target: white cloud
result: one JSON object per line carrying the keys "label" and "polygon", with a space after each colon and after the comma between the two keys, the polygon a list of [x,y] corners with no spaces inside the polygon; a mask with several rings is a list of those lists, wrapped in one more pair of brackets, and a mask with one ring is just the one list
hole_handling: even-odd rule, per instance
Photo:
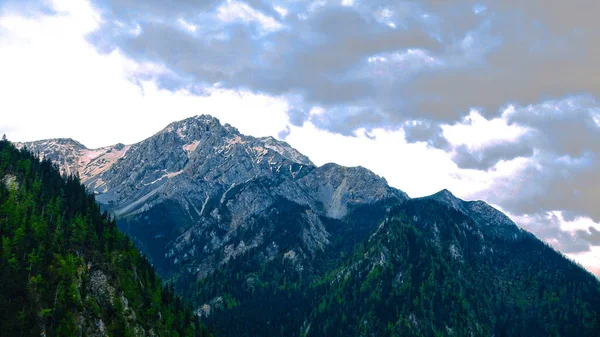
{"label": "white cloud", "polygon": [[430,55],[427,51],[420,49],[408,49],[391,52],[381,53],[367,57],[367,65],[363,72],[364,76],[369,77],[376,77],[382,84],[384,80],[388,83],[392,83],[400,78],[406,78],[424,69],[436,67],[441,65],[441,61]]}
{"label": "white cloud", "polygon": [[600,128],[600,109],[596,109],[592,114],[592,117],[596,125]]}
{"label": "white cloud", "polygon": [[297,16],[300,21],[305,20],[312,14],[316,11],[323,7],[327,4],[327,1],[323,0],[318,0],[311,2],[308,6],[305,12],[299,13],[298,12]]}
{"label": "white cloud", "polygon": [[178,23],[179,23],[181,27],[188,31],[192,33],[196,32],[198,28],[196,25],[192,24],[181,18],[179,20],[178,18]]}
{"label": "white cloud", "polygon": [[442,125],[444,137],[453,145],[466,145],[470,150],[480,149],[492,144],[505,141],[515,141],[527,132],[527,129],[514,124],[509,126],[505,115],[494,119],[488,120],[482,116],[478,111],[472,110],[469,115],[464,118],[463,122],[451,125]]}
{"label": "white cloud", "polygon": [[265,31],[275,31],[283,28],[282,24],[273,18],[264,14],[245,3],[236,1],[229,0],[217,9],[217,17],[222,21],[228,23],[239,21],[248,23],[249,22],[259,22]]}
{"label": "white cloud", "polygon": [[285,18],[288,14],[289,13],[287,9],[283,7],[279,6],[274,6],[273,8],[277,11],[282,18]]}
{"label": "white cloud", "polygon": [[387,25],[393,28],[397,27],[396,26],[391,19],[395,15],[394,11],[388,8],[381,8],[373,13],[374,18],[379,22]]}
{"label": "white cloud", "polygon": [[578,217],[572,220],[568,221],[564,219],[562,212],[557,212],[560,213],[561,223],[561,230],[573,233],[580,230],[588,231],[590,227],[600,231],[600,224],[594,222],[591,218],[587,217]]}
{"label": "white cloud", "polygon": [[321,107],[316,106],[316,107],[311,108],[310,112],[309,110],[309,114],[312,118],[312,116],[316,116],[323,115],[325,113],[325,109],[324,109]]}
{"label": "white cloud", "polygon": [[595,274],[600,279],[600,267],[598,262],[600,261],[600,246],[593,246],[589,252],[585,252],[576,254],[567,254],[567,256],[575,261],[580,264],[591,272]]}

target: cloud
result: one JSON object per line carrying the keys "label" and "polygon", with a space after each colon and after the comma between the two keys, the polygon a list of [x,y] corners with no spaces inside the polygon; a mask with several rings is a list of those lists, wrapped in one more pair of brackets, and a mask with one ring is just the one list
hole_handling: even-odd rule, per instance
{"label": "cloud", "polygon": [[291,130],[289,126],[286,126],[286,128],[278,133],[278,138],[284,140],[288,137],[291,132]]}
{"label": "cloud", "polygon": [[594,274],[600,279],[600,268],[598,265],[598,261],[600,261],[600,246],[591,247],[590,251],[579,253],[572,254],[568,254],[569,257],[577,262]]}
{"label": "cloud", "polygon": [[104,16],[123,21],[136,20],[145,18],[152,19],[165,19],[175,17],[191,17],[203,11],[214,9],[222,0],[205,0],[201,1],[189,0],[175,0],[171,1],[153,0],[142,1],[130,0],[105,0],[94,2],[94,3]]}
{"label": "cloud", "polygon": [[0,2],[0,13],[4,12],[7,13],[19,13],[23,15],[27,15],[31,16],[34,15],[47,14],[45,15],[57,14],[57,13],[51,1],[45,0],[46,1],[32,0],[4,0]]}
{"label": "cloud", "polygon": [[504,117],[509,125],[519,125],[527,131],[516,141],[507,141],[475,149],[459,147],[454,159],[459,166],[481,169],[489,169],[499,160],[507,160],[519,156],[527,156],[527,164],[518,171],[513,178],[495,182],[487,190],[478,192],[478,196],[483,196],[514,214],[533,214],[558,210],[568,212],[569,217],[588,216],[596,222],[600,221],[600,210],[597,206],[597,200],[600,200],[600,128],[595,121],[598,111],[596,100],[587,96],[546,101],[540,104],[510,108]]}
{"label": "cloud", "polygon": [[256,10],[247,4],[242,2],[228,0],[228,1],[217,8],[217,18],[221,21],[227,23],[239,21],[248,23],[249,22],[258,22],[266,31],[274,31],[282,28],[282,24],[273,18],[264,14],[261,12]]}
{"label": "cloud", "polygon": [[595,246],[600,246],[600,231],[599,231],[593,227],[589,227],[588,231],[582,231],[584,230],[577,231],[577,237],[588,242],[589,242],[590,245]]}
{"label": "cloud", "polygon": [[[131,57],[162,64],[178,75],[179,81],[158,81],[172,90],[182,86],[219,84],[230,89],[242,89],[278,96],[301,97],[291,114],[291,119],[298,119],[298,111],[307,111],[316,106],[325,109],[316,125],[330,131],[348,135],[358,128],[398,127],[411,120],[420,120],[438,124],[449,124],[460,121],[475,107],[487,118],[499,117],[508,102],[523,105],[534,104],[549,99],[584,93],[598,95],[600,89],[595,80],[599,74],[595,63],[600,55],[597,40],[600,28],[590,10],[579,11],[590,6],[589,1],[577,0],[573,2],[532,0],[525,3],[513,0],[504,2],[457,0],[443,3],[438,1],[409,2],[375,1],[331,4],[324,2],[264,1],[177,1],[172,4],[161,1],[109,1],[97,0],[93,3],[100,8],[106,20],[92,40],[101,48],[118,48]],[[371,115],[342,111],[366,108],[377,113],[380,124],[375,124]],[[193,31],[180,29],[182,19]],[[140,27],[138,34],[127,34],[132,28]],[[352,125],[346,124],[348,114],[352,116]]]}
{"label": "cloud", "polygon": [[[117,48],[133,59],[163,64],[183,80],[179,82],[167,81],[175,87],[193,84],[210,85],[216,83],[231,89],[246,89],[267,94],[300,97],[298,109],[307,111],[316,106],[326,109],[320,124],[324,128],[347,134],[353,131],[342,122],[347,119],[338,116],[347,105],[357,109],[369,106],[385,115],[381,122],[397,123],[400,119],[379,107],[384,103],[388,106],[395,106],[398,83],[391,74],[406,78],[413,69],[422,69],[435,61],[429,53],[441,50],[440,44],[427,30],[425,23],[410,19],[405,19],[405,27],[396,29],[377,19],[377,15],[355,6],[344,6],[316,3],[311,6],[286,5],[287,15],[281,16],[275,7],[266,6],[258,0],[248,3],[228,1],[195,8],[196,16],[184,15],[184,10],[166,9],[152,2],[138,5],[127,2],[117,4],[99,1],[97,5],[104,10],[106,18],[104,26],[89,38],[102,50],[113,50]],[[352,127],[359,128],[368,124],[373,127],[371,118],[364,113],[365,120],[355,116]],[[377,74],[387,72],[385,68],[392,71],[386,80],[382,82]],[[386,62],[368,62],[375,56]],[[176,8],[188,8],[191,4],[184,2]],[[131,12],[139,15],[125,15]]]}
{"label": "cloud", "polygon": [[472,153],[464,144],[455,149],[455,153],[453,157],[454,162],[461,168],[468,169],[487,170],[495,166],[498,162],[502,160],[506,161],[521,157],[531,157],[534,153],[533,148],[524,142],[517,142],[513,143],[500,143],[488,146],[481,150]]}
{"label": "cloud", "polygon": [[555,210],[564,210],[578,216],[589,216],[595,221],[600,221],[600,212],[597,206],[597,201],[600,197],[600,178],[598,174],[600,167],[596,154],[588,153],[579,158],[561,157],[538,154],[530,159],[527,166],[510,179],[495,182],[488,190],[479,192],[479,196],[486,195],[486,199],[501,205],[506,209],[517,214],[531,214]]}
{"label": "cloud", "polygon": [[415,121],[407,123],[403,127],[406,140],[411,143],[416,142],[426,142],[430,146],[435,148],[447,150],[450,149],[450,144],[444,136],[443,133],[443,129],[439,125],[424,121]]}
{"label": "cloud", "polygon": [[507,114],[508,123],[522,126],[532,130],[532,135],[537,147],[560,156],[568,156],[572,158],[578,158],[589,152],[600,155],[600,128],[596,120],[600,111],[600,106],[594,97],[586,96],[579,96],[570,98],[545,101],[540,104],[521,107]]}
{"label": "cloud", "polygon": [[481,107],[488,115],[497,113],[499,108],[508,102],[512,102],[526,105],[536,103],[549,98],[556,98],[572,94],[589,93],[597,96],[600,90],[595,80],[600,73],[594,65],[600,54],[600,45],[597,41],[600,33],[600,25],[592,13],[599,5],[590,1],[580,0],[566,2],[554,0],[550,1],[533,0],[525,2],[519,1],[483,1],[487,8],[484,14],[488,29],[473,35],[475,43],[484,44],[486,39],[498,38],[501,42],[481,58],[479,64],[472,62],[465,67],[457,69],[450,68],[415,78],[410,87],[410,93],[417,94],[427,92],[431,99],[425,100],[418,110],[428,110],[434,117],[451,113],[458,114],[472,107]]}
{"label": "cloud", "polygon": [[[539,238],[545,241],[553,246],[557,249],[566,254],[579,253],[589,251],[592,244],[585,235],[583,231],[578,231],[574,233],[563,229],[565,221],[560,212],[546,212],[542,213],[519,217],[519,216],[514,217],[515,221],[521,226],[532,232]],[[591,230],[595,230],[592,226]]]}

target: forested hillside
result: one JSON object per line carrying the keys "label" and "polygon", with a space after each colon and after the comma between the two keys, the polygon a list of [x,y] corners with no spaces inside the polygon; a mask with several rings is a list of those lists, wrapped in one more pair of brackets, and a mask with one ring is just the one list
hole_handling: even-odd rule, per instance
{"label": "forested hillside", "polygon": [[[290,257],[275,258],[266,263],[251,254],[237,257],[200,282],[181,281],[177,284],[183,289],[196,288],[192,297],[197,299],[206,323],[223,336],[518,336],[600,336],[600,282],[592,275],[567,259],[529,233],[515,228],[509,233],[481,227],[475,220],[451,205],[435,198],[422,198],[408,201],[392,209],[386,219],[348,254],[342,254],[333,247],[328,253],[315,256],[311,266],[323,265],[323,268],[299,269]],[[294,216],[279,217],[281,228],[294,228]],[[346,220],[346,227],[357,226],[350,220]],[[232,323],[228,318],[232,316],[239,317]],[[279,240],[283,249],[285,241]]]}
{"label": "forested hillside", "polygon": [[99,206],[76,177],[61,177],[57,166],[46,160],[41,160],[26,150],[18,150],[4,138],[0,144],[0,336],[208,336],[207,332],[199,327],[190,309],[169,288],[165,288],[149,263],[117,228],[114,219],[101,212]]}
{"label": "forested hillside", "polygon": [[307,336],[520,336],[600,336],[600,283],[589,273],[565,258],[530,234],[524,231],[513,236],[492,237],[481,232],[476,223],[457,210],[436,200],[423,199],[410,201],[402,205],[362,244],[358,246],[354,254],[339,267],[318,281],[315,287],[321,301],[318,307],[313,309],[305,329]]}

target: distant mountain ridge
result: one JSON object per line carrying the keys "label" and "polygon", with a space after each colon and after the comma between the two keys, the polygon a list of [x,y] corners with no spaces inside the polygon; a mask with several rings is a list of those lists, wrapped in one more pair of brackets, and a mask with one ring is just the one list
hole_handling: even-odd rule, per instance
{"label": "distant mountain ridge", "polygon": [[39,154],[42,159],[44,158],[51,160],[59,165],[62,173],[67,175],[78,174],[84,184],[85,182],[89,186],[93,186],[97,188],[103,188],[103,183],[97,181],[99,175],[108,169],[129,150],[130,146],[118,143],[114,145],[95,149],[89,149],[81,143],[69,138],[59,138],[36,141],[35,142],[15,143],[16,148],[21,148],[25,147],[34,153]]}

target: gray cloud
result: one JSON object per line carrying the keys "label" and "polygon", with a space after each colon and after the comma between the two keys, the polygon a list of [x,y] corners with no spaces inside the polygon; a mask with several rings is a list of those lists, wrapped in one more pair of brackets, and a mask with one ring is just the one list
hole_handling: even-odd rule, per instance
{"label": "gray cloud", "polygon": [[278,138],[284,140],[288,137],[291,132],[291,130],[289,126],[286,126],[286,128],[278,133]]}
{"label": "gray cloud", "polygon": [[589,227],[588,231],[585,231],[581,230],[576,232],[577,237],[588,242],[589,242],[590,245],[595,246],[600,246],[600,231],[597,230],[593,227]]}
{"label": "gray cloud", "polygon": [[291,108],[288,112],[289,119],[293,126],[302,126],[304,123],[309,117],[309,113],[306,111],[302,109],[295,108]]}
{"label": "gray cloud", "polygon": [[566,99],[545,101],[541,104],[519,108],[508,117],[508,122],[532,129],[531,139],[535,142],[536,147],[561,156],[580,157],[589,152],[600,155],[600,128],[594,119],[600,117],[600,106],[595,99],[587,96],[580,96]]}
{"label": "gray cloud", "polygon": [[[135,58],[163,63],[176,72],[182,81],[160,81],[168,86],[219,83],[229,88],[244,89],[275,95],[293,95],[303,97],[290,117],[297,118],[299,110],[307,111],[318,105],[326,109],[320,118],[320,127],[345,134],[352,134],[352,128],[401,125],[408,120],[427,120],[433,123],[457,122],[473,107],[480,108],[486,116],[493,116],[509,102],[527,105],[553,98],[582,93],[598,95],[600,91],[597,81],[600,71],[595,64],[600,55],[598,40],[600,27],[593,14],[598,5],[585,0],[565,1],[465,1],[380,1],[358,2],[353,7],[325,4],[319,6],[312,2],[248,0],[254,9],[281,22],[284,28],[270,33],[261,32],[260,24],[225,24],[216,19],[215,12],[222,1],[165,1],[97,0],[97,4],[109,18],[125,23],[125,29],[109,22],[92,39],[101,49],[120,48]],[[343,106],[353,109],[368,107],[379,114],[382,125],[375,125],[369,114],[353,115],[351,126],[345,124]],[[180,18],[198,26],[197,33],[189,33],[177,25]],[[275,3],[290,10],[285,18],[279,17],[273,7]],[[141,34],[133,37],[122,31],[141,26]]]}
{"label": "gray cloud", "polygon": [[214,8],[222,0],[204,0],[200,1],[190,0],[173,0],[169,1],[155,0],[138,1],[134,0],[105,0],[95,2],[98,7],[103,11],[105,15],[118,20],[127,21],[132,20],[147,19],[187,17],[192,17],[204,11]]}
{"label": "gray cloud", "polygon": [[9,12],[16,12],[22,15],[30,16],[37,15],[41,13],[47,15],[53,15],[57,14],[56,10],[49,4],[38,0],[0,0],[0,13],[4,11]]}
{"label": "gray cloud", "polygon": [[504,181],[498,181],[485,191],[479,194],[515,214],[531,214],[556,210],[564,210],[570,219],[580,216],[588,216],[600,223],[600,208],[596,205],[600,197],[600,128],[594,119],[599,117],[596,101],[587,96],[557,101],[550,101],[537,105],[517,108],[508,118],[511,123],[517,123],[528,128],[528,132],[525,137],[526,141],[515,144],[505,143],[496,148],[486,149],[478,153],[467,153],[464,157],[491,158],[496,154],[510,157],[528,146],[535,148],[535,154],[531,157],[528,165],[516,176]]}
{"label": "gray cloud", "polygon": [[[487,29],[473,35],[473,44],[485,46],[484,40],[498,38],[501,42],[481,57],[460,68],[452,67],[417,77],[408,89],[411,94],[426,94],[428,98],[417,104],[417,110],[435,117],[455,116],[473,107],[481,107],[489,114],[497,113],[498,108],[509,102],[531,104],[549,98],[581,93],[600,94],[600,88],[596,80],[600,72],[594,65],[600,54],[598,39],[600,32],[600,24],[593,13],[600,8],[599,4],[587,0],[563,1],[557,0],[543,1],[539,0],[523,1],[510,0],[506,1],[481,1],[488,8],[485,12]],[[436,1],[428,1],[431,7],[437,9],[442,5]],[[460,3],[476,3],[468,1],[452,1]]]}
{"label": "gray cloud", "polygon": [[425,122],[421,121],[419,122],[406,124],[402,127],[405,133],[405,139],[409,142],[425,142],[431,147],[448,150],[452,149],[448,141],[444,138],[442,129],[439,125],[429,122]]}
{"label": "gray cloud", "polygon": [[597,232],[592,228],[589,230],[595,232],[577,231],[574,235],[561,229],[561,222],[559,218],[552,214],[544,213],[531,215],[528,222],[520,225],[533,233],[539,238],[550,243],[562,252],[567,254],[584,252],[589,250],[593,240],[589,240],[592,235],[591,233],[596,236]]}
{"label": "gray cloud", "polygon": [[498,182],[486,192],[488,198],[514,213],[521,214],[530,214],[544,211],[557,210],[567,210],[579,216],[590,216],[595,222],[600,222],[600,212],[597,206],[597,202],[600,197],[600,180],[598,175],[599,163],[595,154],[589,154],[580,158],[557,157],[551,156],[537,156],[532,164],[517,176],[507,181]]}
{"label": "gray cloud", "polygon": [[137,58],[152,60],[158,57],[166,63],[182,77],[197,83],[210,83],[222,81],[233,77],[242,71],[257,68],[251,55],[256,55],[260,47],[253,43],[250,32],[240,26],[230,28],[227,39],[214,39],[201,41],[196,37],[173,27],[153,22],[141,23],[141,28],[144,33],[136,37],[130,36],[122,38],[124,49]]}
{"label": "gray cloud", "polygon": [[387,118],[373,109],[362,107],[350,107],[344,106],[342,107],[333,107],[328,109],[326,113],[313,116],[311,118],[312,123],[319,128],[325,129],[348,136],[354,136],[353,130],[363,127],[368,130],[378,126],[387,125],[385,118]]}
{"label": "gray cloud", "polygon": [[534,153],[534,149],[526,143],[517,141],[513,143],[499,143],[488,146],[481,150],[474,152],[470,151],[466,146],[460,146],[455,149],[456,153],[453,157],[454,162],[458,165],[459,168],[484,170],[488,170],[502,160],[508,161],[520,157],[531,157]]}
{"label": "gray cloud", "polygon": [[[332,5],[324,5],[312,11],[293,5],[285,19],[278,17],[272,8],[259,1],[251,2],[255,8],[281,22],[284,28],[266,34],[259,23],[223,23],[216,19],[215,9],[219,4],[193,8],[200,13],[195,16],[183,15],[191,11],[189,2],[182,2],[172,8],[153,2],[141,4],[125,1],[121,2],[99,2],[106,13],[116,20],[125,21],[125,27],[108,22],[103,28],[90,36],[90,40],[104,51],[119,48],[135,59],[163,63],[184,80],[181,85],[220,82],[222,86],[235,89],[247,89],[273,95],[289,95],[302,97],[297,110],[309,111],[311,107],[320,106],[326,109],[322,119],[321,127],[347,134],[353,133],[347,125],[338,123],[347,120],[334,115],[342,112],[341,105],[357,108],[368,106],[387,116],[381,119],[389,123],[400,123],[404,118],[380,108],[384,104],[392,108],[400,103],[398,92],[401,88],[393,77],[381,82],[374,65],[367,60],[374,55],[404,52],[408,49],[425,50],[430,53],[441,52],[443,47],[430,32],[428,26],[419,20],[405,20],[402,29],[395,29],[380,21],[375,14],[358,9]],[[410,69],[419,67],[418,56],[411,59],[397,59],[387,68]],[[199,29],[193,34],[179,26],[178,21],[181,17]],[[363,113],[364,124],[355,116],[353,127],[363,127],[372,123],[372,118]],[[142,31],[138,36],[127,33],[137,27]]]}

